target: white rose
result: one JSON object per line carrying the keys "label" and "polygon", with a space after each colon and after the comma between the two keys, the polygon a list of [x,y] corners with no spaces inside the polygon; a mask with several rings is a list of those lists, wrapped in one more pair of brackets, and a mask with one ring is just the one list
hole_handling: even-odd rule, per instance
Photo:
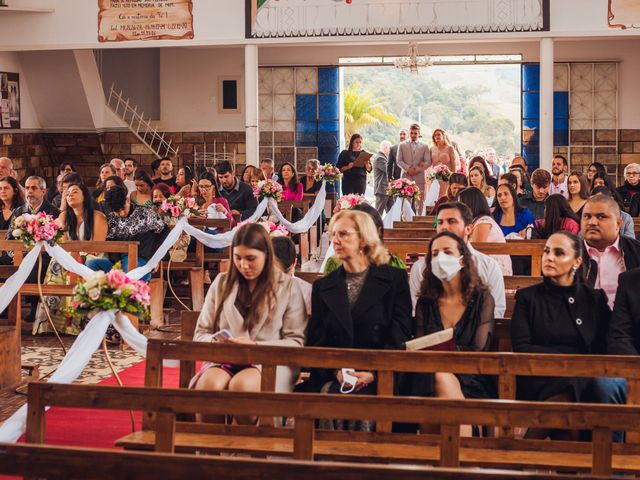
{"label": "white rose", "polygon": [[12,231],[12,236],[15,238],[20,238],[22,236],[23,232],[21,229],[16,229]]}

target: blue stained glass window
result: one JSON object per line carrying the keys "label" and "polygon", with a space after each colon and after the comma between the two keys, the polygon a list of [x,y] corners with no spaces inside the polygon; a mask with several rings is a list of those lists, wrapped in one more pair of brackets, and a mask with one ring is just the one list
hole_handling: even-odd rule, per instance
{"label": "blue stained glass window", "polygon": [[532,63],[530,64],[522,64],[522,87],[523,91],[540,91],[540,65],[537,63]]}
{"label": "blue stained glass window", "polygon": [[316,133],[317,131],[317,122],[313,121],[297,121],[296,124],[296,131],[299,133]]}
{"label": "blue stained glass window", "polygon": [[522,92],[522,114],[524,119],[532,119],[539,118],[540,107],[539,92]]}
{"label": "blue stained glass window", "polygon": [[296,120],[316,120],[317,116],[317,99],[316,95],[296,95]]}
{"label": "blue stained glass window", "polygon": [[318,69],[318,89],[319,93],[339,93],[339,72],[338,67],[322,67]]}
{"label": "blue stained glass window", "polygon": [[339,95],[335,94],[320,94],[318,97],[318,118],[322,120],[337,120],[339,117]]}

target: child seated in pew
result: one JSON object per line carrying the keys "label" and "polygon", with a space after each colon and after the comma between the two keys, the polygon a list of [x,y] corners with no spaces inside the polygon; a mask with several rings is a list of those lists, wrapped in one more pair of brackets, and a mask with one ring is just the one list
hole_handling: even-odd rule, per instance
{"label": "child seated in pew", "polygon": [[[307,320],[303,296],[295,280],[273,265],[276,259],[268,232],[259,224],[246,224],[237,231],[232,242],[229,271],[218,275],[209,289],[195,330],[194,341],[205,342],[220,341],[238,344],[257,345],[273,345],[299,347],[304,345]],[[261,373],[259,365],[239,365],[206,362],[191,382],[191,387],[208,390],[260,391]],[[290,391],[296,378],[291,368],[278,368],[276,391]],[[254,418],[236,418],[237,423],[255,423]],[[202,418],[207,422],[223,423],[223,418]],[[232,335],[228,337],[218,334],[224,329]]]}
{"label": "child seated in pew", "polygon": [[[487,288],[480,279],[474,259],[464,241],[452,232],[445,231],[436,235],[430,243],[426,259],[426,266],[415,311],[416,336],[427,335],[450,328],[454,329],[455,348],[459,351],[488,351],[491,345],[494,326],[494,300]],[[433,375],[424,374],[414,375],[414,394],[454,399],[475,398],[497,398],[497,392],[493,381],[489,376],[438,372]],[[471,426],[465,425],[461,427],[461,436],[471,436]]]}
{"label": "child seated in pew", "polygon": [[296,249],[295,245],[289,237],[279,236],[281,237],[272,237],[271,239],[278,265],[285,274],[292,276],[300,288],[303,295],[307,315],[311,315],[311,299],[312,285],[308,282],[295,276],[295,268],[297,264]]}
{"label": "child seated in pew", "polygon": [[[517,291],[514,311],[511,323],[513,352],[563,354],[601,354],[606,352],[606,335],[611,314],[604,291],[592,288],[583,281],[582,267],[583,243],[577,236],[563,231],[551,235],[546,243],[542,260],[543,282]],[[561,377],[524,377],[517,379],[517,398],[522,400],[568,402],[593,402],[592,393],[601,379]],[[552,432],[535,430],[527,433],[527,438],[544,438],[549,435],[561,438],[578,438],[574,432]]]}

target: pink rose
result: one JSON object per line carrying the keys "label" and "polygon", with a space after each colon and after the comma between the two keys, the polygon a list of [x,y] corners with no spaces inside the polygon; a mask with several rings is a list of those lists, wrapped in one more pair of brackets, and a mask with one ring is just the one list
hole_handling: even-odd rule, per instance
{"label": "pink rose", "polygon": [[107,273],[107,280],[111,287],[115,289],[120,288],[127,283],[128,283],[129,279],[125,273],[121,270],[112,270]]}
{"label": "pink rose", "polygon": [[174,217],[179,217],[181,213],[181,211],[180,207],[176,206],[173,206],[171,209],[171,215]]}

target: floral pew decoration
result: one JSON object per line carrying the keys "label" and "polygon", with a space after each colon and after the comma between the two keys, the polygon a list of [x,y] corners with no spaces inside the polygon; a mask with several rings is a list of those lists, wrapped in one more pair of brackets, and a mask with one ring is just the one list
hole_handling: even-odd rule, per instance
{"label": "floral pew decoration", "polygon": [[390,181],[387,190],[388,195],[396,199],[396,200],[390,211],[385,216],[383,221],[385,228],[392,228],[395,221],[411,221],[415,215],[411,205],[413,201],[419,201],[421,197],[421,192],[415,181],[405,178]]}

